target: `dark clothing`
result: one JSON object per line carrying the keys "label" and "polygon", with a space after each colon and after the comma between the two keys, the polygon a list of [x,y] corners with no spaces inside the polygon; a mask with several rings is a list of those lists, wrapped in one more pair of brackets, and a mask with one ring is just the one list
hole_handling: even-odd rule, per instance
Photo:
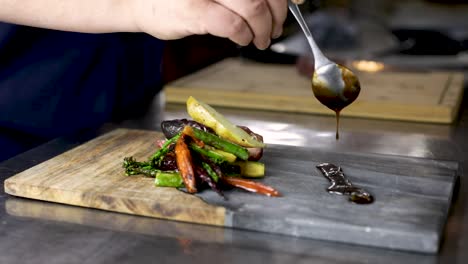
{"label": "dark clothing", "polygon": [[131,33],[99,34],[84,34],[40,29],[0,23],[0,161],[19,153],[41,142],[87,128],[97,127],[115,117],[120,117],[124,114],[141,111],[145,103],[149,102],[161,86],[161,66],[163,42],[148,35]]}

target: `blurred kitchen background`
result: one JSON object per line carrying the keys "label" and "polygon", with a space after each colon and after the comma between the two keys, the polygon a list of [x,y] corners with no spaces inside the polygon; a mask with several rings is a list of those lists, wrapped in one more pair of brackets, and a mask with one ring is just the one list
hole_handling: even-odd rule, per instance
{"label": "blurred kitchen background", "polygon": [[[373,71],[380,67],[378,63],[384,63],[387,68],[423,70],[429,69],[456,70],[465,70],[468,66],[468,0],[308,0],[300,7],[316,41],[327,56],[339,62],[356,67],[364,71]],[[227,57],[241,57],[265,63],[297,64],[300,72],[307,75],[312,69],[309,47],[294,18],[289,14],[285,26],[283,36],[272,43],[271,48],[261,52],[253,47],[239,47],[227,40],[209,36],[195,36],[168,42],[164,62],[164,81],[168,82],[189,74]],[[377,63],[360,63],[369,60]]]}

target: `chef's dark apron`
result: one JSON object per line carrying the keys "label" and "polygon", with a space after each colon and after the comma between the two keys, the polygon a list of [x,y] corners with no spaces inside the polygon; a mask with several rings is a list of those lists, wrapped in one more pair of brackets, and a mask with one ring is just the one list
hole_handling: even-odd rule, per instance
{"label": "chef's dark apron", "polygon": [[163,42],[148,35],[131,33],[99,34],[84,34],[40,29],[0,23],[0,161],[6,159],[48,140],[84,129],[95,128],[116,117],[140,111],[161,87],[161,65]]}

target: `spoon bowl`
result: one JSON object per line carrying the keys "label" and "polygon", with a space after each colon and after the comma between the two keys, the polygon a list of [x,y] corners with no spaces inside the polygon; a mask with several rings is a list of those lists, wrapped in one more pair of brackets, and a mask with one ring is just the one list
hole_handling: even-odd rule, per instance
{"label": "spoon bowl", "polygon": [[319,101],[334,111],[339,111],[354,101],[358,96],[360,92],[360,86],[358,78],[350,69],[329,60],[321,51],[313,38],[307,25],[299,9],[298,5],[289,0],[288,3],[288,7],[298,22],[305,35],[312,50],[314,58],[314,66],[315,70],[312,79],[312,90]]}
{"label": "spoon bowl", "polygon": [[339,114],[342,109],[352,103],[358,96],[360,92],[360,84],[356,75],[349,69],[341,65],[339,65],[329,60],[321,51],[313,38],[297,4],[289,0],[288,5],[289,9],[296,19],[304,33],[313,53],[314,59],[314,66],[315,70],[312,79],[312,89],[315,96],[320,102],[332,110],[336,113],[337,121],[336,140],[338,137]]}
{"label": "spoon bowl", "polygon": [[341,65],[333,63],[315,69],[312,79],[312,89],[315,96],[320,102],[332,110],[338,112],[353,102],[358,96],[360,92],[360,84],[358,79],[354,73],[347,68]]}

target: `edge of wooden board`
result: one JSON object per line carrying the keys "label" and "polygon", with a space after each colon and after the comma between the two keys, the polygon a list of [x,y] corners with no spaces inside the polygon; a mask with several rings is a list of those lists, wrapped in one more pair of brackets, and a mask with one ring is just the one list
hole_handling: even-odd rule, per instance
{"label": "edge of wooden board", "polygon": [[[31,184],[27,179],[36,172],[49,166],[53,167],[55,162],[66,157],[72,157],[93,144],[98,144],[96,148],[100,148],[99,142],[104,141],[111,137],[117,137],[121,134],[130,133],[148,133],[148,131],[129,129],[116,129],[87,142],[15,175],[10,177],[4,181],[4,189],[5,193],[15,196],[58,203],[104,210],[122,213],[133,214],[173,220],[187,222],[220,226],[226,226],[230,221],[226,217],[227,212],[225,208],[208,204],[199,197],[181,192],[172,188],[153,188],[152,179],[140,177],[127,177],[121,176],[123,181],[144,182],[144,186],[148,188],[152,188],[152,197],[133,197],[130,199],[125,195],[114,192],[108,192],[105,190],[94,190],[79,192],[57,188],[50,188]],[[170,203],[165,199],[155,199],[155,197],[163,198],[169,196],[172,198]],[[184,206],[187,202],[191,204],[191,209]],[[139,202],[137,207],[134,203],[135,199]]]}
{"label": "edge of wooden board", "polygon": [[[222,88],[222,84],[209,83],[209,87],[203,87],[198,81],[215,76],[224,69],[239,68],[244,64],[248,66],[264,65],[254,61],[243,61],[236,58],[227,58],[169,83],[164,86],[167,103],[184,103],[189,96],[194,96],[212,105],[238,108],[313,114],[334,115],[334,113],[319,103],[311,92],[309,97],[305,94],[287,95],[288,93],[276,94],[266,91],[246,93],[245,89],[235,90],[217,89],[217,87]],[[409,121],[448,124],[452,123],[457,117],[463,94],[464,73],[456,71],[431,71],[427,74],[439,74],[447,75],[448,79],[445,83],[445,87],[441,87],[441,94],[437,105],[401,103],[393,103],[358,99],[341,113],[344,116],[370,118],[376,119]],[[267,69],[274,68],[290,72],[291,65],[267,64]],[[411,74],[411,73],[389,71],[388,73]],[[194,82],[199,84],[194,86]]]}

